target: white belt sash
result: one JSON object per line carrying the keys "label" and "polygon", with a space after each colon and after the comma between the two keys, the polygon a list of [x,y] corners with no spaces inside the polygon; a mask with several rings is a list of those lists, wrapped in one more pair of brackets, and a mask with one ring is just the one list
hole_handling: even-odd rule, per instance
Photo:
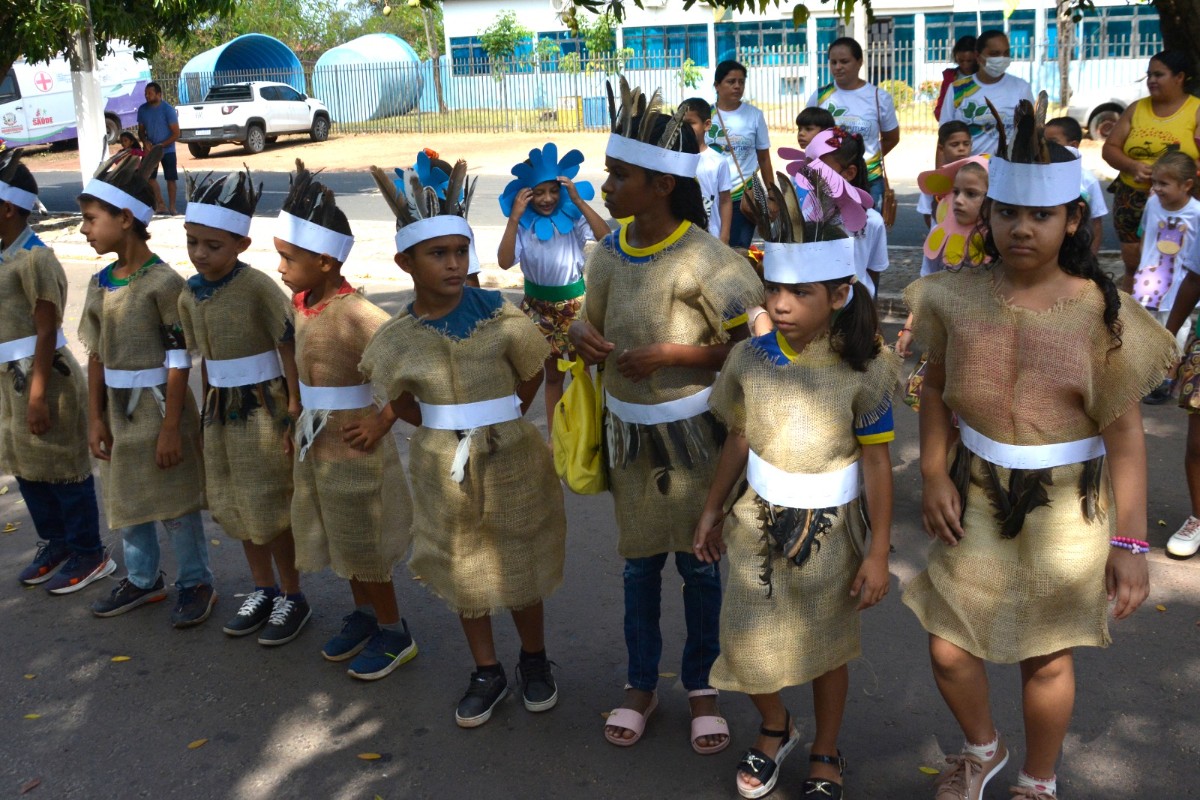
{"label": "white belt sash", "polygon": [[315,387],[299,382],[301,404],[305,410],[323,410],[327,411],[361,409],[375,404],[370,384],[333,387]]}
{"label": "white belt sash", "polygon": [[232,359],[206,359],[205,363],[209,386],[228,388],[251,385],[265,382],[281,376],[283,373],[276,349],[251,356]]}
{"label": "white belt sash", "polygon": [[422,426],[433,429],[465,431],[456,448],[450,472],[453,481],[461,483],[465,477],[465,468],[469,457],[471,439],[480,427],[521,419],[521,399],[515,394],[506,397],[461,404],[428,404],[418,401],[422,416]]}
{"label": "white belt sash", "polygon": [[790,508],[805,509],[816,509],[840,506],[860,496],[860,463],[856,461],[843,469],[824,473],[795,473],[784,471],[764,460],[751,449],[748,458],[745,478],[758,495],[771,504]]}
{"label": "white belt sash", "polygon": [[708,411],[708,400],[713,390],[711,385],[692,395],[672,401],[654,404],[640,404],[621,401],[606,392],[607,409],[625,423],[632,424],[654,425],[688,419]]}
{"label": "white belt sash", "polygon": [[968,450],[995,465],[1010,469],[1044,469],[1089,461],[1105,454],[1104,440],[1099,436],[1074,441],[1045,445],[1012,445],[995,441],[973,429],[959,418],[959,432],[962,443]]}
{"label": "white belt sash", "polygon": [[186,350],[172,349],[166,351],[163,366],[154,368],[137,370],[127,370],[104,367],[105,382],[107,386],[114,388],[131,389],[147,388],[161,386],[167,382],[169,369],[191,369],[191,357]]}
{"label": "white belt sash", "polygon": [[[0,343],[0,363],[7,363],[33,357],[36,349],[37,336],[35,335]],[[62,328],[57,330],[55,349],[63,347],[67,344]]]}

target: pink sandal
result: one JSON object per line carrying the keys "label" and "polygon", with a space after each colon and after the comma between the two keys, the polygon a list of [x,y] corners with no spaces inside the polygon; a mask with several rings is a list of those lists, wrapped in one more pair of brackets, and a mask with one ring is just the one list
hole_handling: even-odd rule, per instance
{"label": "pink sandal", "polygon": [[[657,692],[652,692],[651,702],[644,713],[628,708],[618,708],[611,711],[606,720],[604,733],[606,740],[615,745],[625,747],[631,746],[637,743],[643,735],[646,723],[658,705]],[[634,736],[627,739],[611,733],[606,729],[611,726],[634,732]],[[634,688],[626,683],[625,691]]]}
{"label": "pink sandal", "polygon": [[[730,744],[730,734],[727,722],[723,717],[710,715],[693,717],[691,724],[691,741],[694,751],[702,755],[714,754],[725,749]],[[700,746],[697,741],[702,737],[724,735],[726,739],[718,745]],[[715,696],[719,694],[718,690],[713,688],[695,690],[688,693],[689,700],[696,697]]]}

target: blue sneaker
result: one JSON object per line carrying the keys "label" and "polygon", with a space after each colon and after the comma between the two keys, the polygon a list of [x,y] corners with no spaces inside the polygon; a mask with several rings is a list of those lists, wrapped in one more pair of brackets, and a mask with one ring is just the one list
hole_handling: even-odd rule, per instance
{"label": "blue sneaker", "polygon": [[353,658],[365,647],[370,639],[379,629],[377,618],[356,610],[343,618],[344,625],[339,633],[328,641],[322,648],[322,656],[330,661],[338,662]]}
{"label": "blue sneaker", "polygon": [[70,554],[68,550],[59,543],[54,543],[43,541],[38,544],[37,552],[28,566],[23,569],[19,575],[19,581],[26,586],[38,585],[50,580],[62,564],[67,561]]}
{"label": "blue sneaker", "polygon": [[399,666],[413,659],[418,653],[417,645],[410,635],[405,621],[401,620],[404,630],[400,632],[383,629],[377,630],[360,654],[351,663],[347,671],[353,677],[363,680],[377,680],[386,676]]}

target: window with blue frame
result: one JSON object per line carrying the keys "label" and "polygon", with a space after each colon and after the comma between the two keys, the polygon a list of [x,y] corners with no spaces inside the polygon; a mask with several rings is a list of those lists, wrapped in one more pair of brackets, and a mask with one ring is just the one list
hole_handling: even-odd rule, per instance
{"label": "window with blue frame", "polygon": [[790,20],[764,20],[760,21],[727,22],[715,25],[716,52],[718,61],[734,59],[746,54],[761,53],[767,48],[786,47],[790,50],[806,51],[807,45],[806,28],[795,29]]}
{"label": "window with blue frame", "polygon": [[[1087,58],[1128,58],[1149,57],[1161,48],[1161,33],[1158,12],[1149,6],[1132,5],[1097,8],[1085,11],[1076,28],[1077,45],[1075,54]],[[1049,40],[1053,43],[1058,39],[1052,10],[1048,15],[1047,32]],[[1057,58],[1057,47],[1051,46],[1049,58]]]}
{"label": "window with blue frame", "polygon": [[542,71],[554,72],[558,70],[558,60],[566,55],[573,54],[578,55],[581,64],[586,62],[587,56],[587,47],[580,39],[573,37],[569,31],[565,30],[541,32],[537,34],[538,41],[551,40],[560,48],[557,55],[541,62]]}
{"label": "window with blue frame", "polygon": [[452,70],[452,74],[458,76],[485,75],[490,74],[491,68],[487,54],[477,36],[469,37],[452,37],[450,41]]}
{"label": "window with blue frame", "polygon": [[623,29],[623,47],[634,50],[634,55],[626,65],[632,69],[649,69],[673,67],[678,65],[670,58],[681,54],[683,58],[690,58],[697,67],[709,67],[707,26],[703,24],[669,26],[627,27]]}

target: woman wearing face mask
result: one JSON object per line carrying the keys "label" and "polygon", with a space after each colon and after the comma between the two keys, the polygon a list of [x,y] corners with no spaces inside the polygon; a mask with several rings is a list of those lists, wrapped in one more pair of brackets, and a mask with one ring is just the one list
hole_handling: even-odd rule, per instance
{"label": "woman wearing face mask", "polygon": [[[969,127],[972,138],[972,155],[993,155],[998,151],[999,141],[998,125],[1003,124],[1009,141],[1014,136],[1013,112],[1021,100],[1034,101],[1029,82],[1006,73],[1012,60],[1008,36],[999,30],[988,30],[979,35],[976,42],[976,51],[979,68],[975,74],[954,81],[943,105],[939,119],[940,123],[958,120],[965,122]],[[996,119],[988,105],[988,99],[1001,115],[1000,121]]]}
{"label": "woman wearing face mask", "polygon": [[1121,172],[1109,189],[1113,194],[1113,223],[1120,242],[1125,271],[1121,286],[1124,291],[1131,291],[1141,255],[1141,238],[1139,229],[1150,190],[1151,168],[1160,157],[1170,150],[1179,150],[1195,159],[1200,158],[1200,144],[1197,140],[1197,132],[1200,128],[1200,100],[1189,94],[1193,79],[1188,73],[1192,62],[1189,54],[1176,50],[1159,52],[1150,59],[1146,77],[1149,96],[1127,107],[1104,144],[1102,154],[1105,161]]}

